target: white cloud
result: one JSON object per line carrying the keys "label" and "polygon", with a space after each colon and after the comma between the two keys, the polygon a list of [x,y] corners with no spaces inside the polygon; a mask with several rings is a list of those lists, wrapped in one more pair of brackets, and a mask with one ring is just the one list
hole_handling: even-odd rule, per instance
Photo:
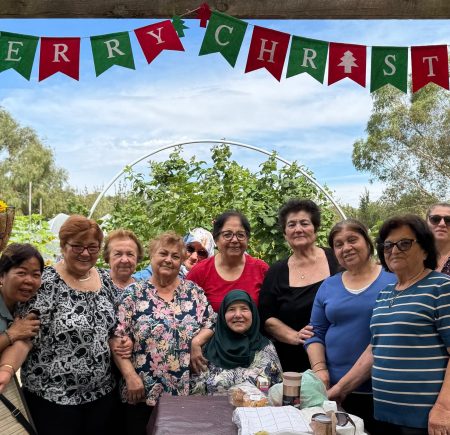
{"label": "white cloud", "polygon": [[[357,174],[351,163],[352,144],[363,135],[372,105],[369,91],[346,79],[330,87],[321,84],[304,74],[277,82],[265,69],[244,75],[245,60],[251,33],[249,29],[235,69],[231,68],[219,55],[197,56],[203,33],[192,22],[185,41],[186,53],[165,52],[150,65],[146,65],[141,54],[135,51],[136,71],[114,68],[98,78],[93,78],[93,71],[81,71],[80,83],[59,75],[37,84],[34,70],[33,82],[27,83],[9,71],[1,74],[14,84],[0,88],[0,102],[21,124],[32,126],[55,152],[57,163],[69,171],[71,183],[79,187],[104,185],[124,166],[153,149],[176,142],[201,138],[234,140],[277,152],[289,161],[296,160],[313,169],[319,182],[326,183],[342,201],[356,205],[365,186],[376,196],[381,192],[381,185],[369,185],[365,174]],[[448,21],[304,21],[264,21],[257,24],[299,35],[325,40],[373,45],[402,45],[447,43],[450,35]],[[107,21],[83,21],[83,34],[101,34],[104,27],[109,31],[138,28],[127,20]],[[255,168],[265,158],[237,149],[233,156],[244,164]],[[32,21],[34,34],[55,34],[56,21],[43,20],[42,24]],[[82,68],[93,68],[88,43],[82,40]],[[16,26],[4,30],[28,33],[15,20]],[[205,155],[203,148],[190,148],[187,153]],[[81,21],[67,22],[76,28]],[[159,154],[158,159],[163,158],[168,152]]]}

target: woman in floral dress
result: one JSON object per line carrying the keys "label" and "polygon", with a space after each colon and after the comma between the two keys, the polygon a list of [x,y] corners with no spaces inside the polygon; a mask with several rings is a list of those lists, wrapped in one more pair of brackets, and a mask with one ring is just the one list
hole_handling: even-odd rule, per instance
{"label": "woman in floral dress", "polygon": [[202,358],[200,349],[213,334],[215,315],[202,289],[192,282],[178,277],[181,265],[186,256],[186,249],[181,237],[172,232],[167,232],[150,241],[149,252],[153,274],[148,281],[131,284],[124,292],[118,310],[118,324],[115,335],[121,337],[128,336],[134,340],[134,346],[131,360],[116,358],[116,362],[123,376],[124,380],[121,391],[123,402],[127,402],[126,421],[127,433],[135,435],[145,434],[146,426],[152,410],[163,392],[175,395],[189,395],[189,386],[191,355],[193,359]]}

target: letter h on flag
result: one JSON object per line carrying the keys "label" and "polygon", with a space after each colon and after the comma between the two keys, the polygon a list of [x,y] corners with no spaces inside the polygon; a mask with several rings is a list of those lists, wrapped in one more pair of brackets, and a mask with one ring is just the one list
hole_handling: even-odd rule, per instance
{"label": "letter h on flag", "polygon": [[253,71],[261,68],[265,68],[279,81],[281,80],[281,76],[290,38],[290,34],[288,34],[274,30],[255,26],[253,32],[246,66],[245,73]]}

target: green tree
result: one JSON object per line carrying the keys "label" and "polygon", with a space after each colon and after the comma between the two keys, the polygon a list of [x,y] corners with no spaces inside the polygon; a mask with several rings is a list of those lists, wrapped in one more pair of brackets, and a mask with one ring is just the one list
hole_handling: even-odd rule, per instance
{"label": "green tree", "polygon": [[32,206],[34,211],[39,209],[39,200],[42,198],[46,217],[60,211],[60,204],[65,204],[67,175],[64,169],[56,167],[52,150],[41,143],[36,133],[30,128],[20,126],[5,109],[0,108],[0,182],[2,198],[10,205],[16,207],[18,211],[24,213],[28,213],[28,201],[29,183],[32,182],[33,199]]}
{"label": "green tree", "polygon": [[358,170],[369,172],[376,179],[386,183],[387,187],[383,195],[383,200],[391,204],[401,205],[401,211],[417,211],[417,206],[424,207],[437,200],[446,200],[450,195],[450,92],[435,85],[429,85],[414,94],[406,95],[391,87],[386,86],[373,93],[373,110],[367,125],[367,138],[354,142],[353,163]]}
{"label": "green tree", "polygon": [[319,244],[326,245],[326,236],[331,226],[337,219],[333,210],[328,204],[324,195],[302,175],[296,163],[278,170],[275,155],[271,156],[260,166],[260,170],[254,173],[231,159],[230,147],[224,143],[211,149],[212,166],[193,157],[188,161],[182,157],[180,148],[174,150],[165,162],[150,162],[150,177],[128,170],[128,179],[131,183],[132,190],[128,195],[116,200],[111,220],[107,224],[107,228],[123,227],[132,229],[144,242],[161,232],[170,229],[184,235],[188,230],[198,226],[211,230],[214,217],[228,209],[235,209],[244,213],[248,218],[252,227],[252,234],[249,246],[249,252],[271,263],[288,255],[288,249],[277,223],[277,213],[281,204],[291,197],[300,197],[313,199],[323,207],[323,224],[319,234]]}

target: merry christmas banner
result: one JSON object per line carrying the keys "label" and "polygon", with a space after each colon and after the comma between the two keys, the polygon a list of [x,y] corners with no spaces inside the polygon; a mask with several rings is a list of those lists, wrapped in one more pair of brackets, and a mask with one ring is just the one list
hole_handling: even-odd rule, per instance
{"label": "merry christmas banner", "polygon": [[[412,77],[412,91],[416,92],[430,82],[449,90],[449,78],[448,51],[447,45],[403,47],[379,46],[370,47],[349,43],[321,41],[254,25],[248,50],[242,47],[249,23],[216,11],[211,11],[205,2],[196,11],[200,26],[206,28],[199,55],[221,54],[231,67],[235,67],[239,55],[244,52],[247,58],[244,74],[263,68],[280,81],[287,63],[285,79],[306,73],[324,85],[326,76],[328,86],[347,78],[363,87],[367,87],[366,80],[367,64],[370,63],[370,93],[388,84],[406,93],[409,72]],[[5,32],[0,32],[0,72],[12,68],[29,81],[38,44],[40,40],[39,72],[38,77],[41,82],[59,71],[79,81],[80,47],[80,37],[41,37]],[[145,59],[149,64],[165,50],[185,51],[181,39],[188,29],[181,16],[175,16],[170,20],[166,20],[133,30]],[[115,65],[135,70],[135,64],[129,30],[105,35],[90,36],[94,68],[97,77]],[[408,54],[410,50],[411,56],[411,71],[408,71]],[[368,62],[368,49],[372,54]]]}

